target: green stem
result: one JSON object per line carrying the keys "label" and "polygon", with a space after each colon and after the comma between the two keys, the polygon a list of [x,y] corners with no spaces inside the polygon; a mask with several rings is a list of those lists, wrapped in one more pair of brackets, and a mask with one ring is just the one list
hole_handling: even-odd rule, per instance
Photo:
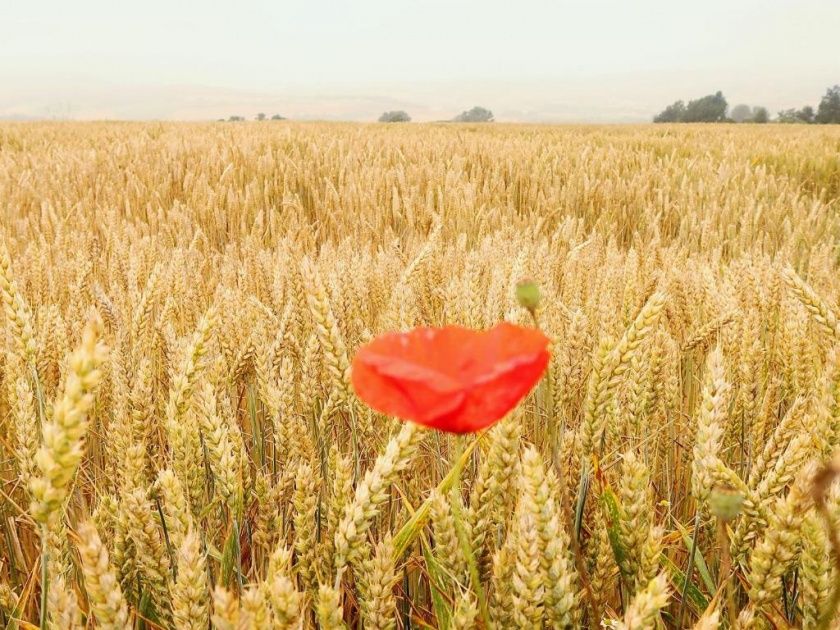
{"label": "green stem", "polygon": [[470,540],[463,525],[464,519],[459,488],[460,474],[462,467],[457,464],[463,454],[463,438],[457,437],[456,464],[453,468],[457,473],[450,491],[450,502],[453,514],[456,532],[462,552],[467,561],[472,586],[478,600],[480,613],[485,628],[491,628],[490,620],[485,592],[482,586],[477,564]]}
{"label": "green stem", "polygon": [[40,630],[46,630],[47,626],[47,615],[48,597],[49,577],[48,573],[49,553],[47,540],[48,540],[46,525],[41,525],[41,540],[42,548],[41,569],[40,626]]}
{"label": "green stem", "polygon": [[694,563],[697,545],[700,521],[700,510],[696,510],[693,533],[687,568],[685,574],[685,579],[681,595],[680,605],[677,617],[677,627],[681,629],[685,610],[686,597],[689,584],[694,567]]}
{"label": "green stem", "polygon": [[585,462],[582,468],[575,511],[574,532],[574,539],[579,542],[586,500],[589,484],[589,471]]}
{"label": "green stem", "polygon": [[[431,498],[427,498],[400,530],[394,537],[394,556],[395,562],[399,562],[408,549],[416,539],[429,518],[431,506]],[[485,433],[481,433],[467,446],[448,473],[436,488],[438,492],[445,495],[457,481],[464,466],[469,460],[473,452]]]}
{"label": "green stem", "polygon": [[238,522],[234,522],[234,530],[236,538],[235,540],[236,556],[236,575],[239,592],[242,593],[244,589],[244,585],[242,571],[242,562],[239,538],[240,534]]}
{"label": "green stem", "polygon": [[732,564],[729,549],[730,543],[726,528],[726,522],[719,518],[717,520],[717,532],[719,548],[721,549],[721,560],[719,576],[719,580],[725,580],[726,605],[727,613],[731,628],[737,628],[737,613],[735,597],[735,584],[732,578]]}

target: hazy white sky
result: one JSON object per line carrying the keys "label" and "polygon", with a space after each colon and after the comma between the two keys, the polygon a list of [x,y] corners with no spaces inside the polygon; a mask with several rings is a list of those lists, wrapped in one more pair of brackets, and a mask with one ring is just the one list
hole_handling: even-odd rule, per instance
{"label": "hazy white sky", "polygon": [[385,109],[405,108],[418,119],[446,118],[477,103],[489,107],[503,120],[645,120],[669,102],[722,89],[732,106],[739,101],[776,108],[815,104],[828,86],[840,82],[840,0],[595,0],[575,2],[560,0],[357,0],[353,1],[279,0],[141,0],[0,0],[0,116],[64,116],[78,118],[214,118],[235,114],[251,117],[258,111],[310,118],[372,119]]}

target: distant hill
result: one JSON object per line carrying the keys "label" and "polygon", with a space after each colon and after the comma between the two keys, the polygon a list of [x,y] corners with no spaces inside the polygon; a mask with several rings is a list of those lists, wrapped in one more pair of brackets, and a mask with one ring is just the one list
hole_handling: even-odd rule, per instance
{"label": "distant hill", "polygon": [[0,121],[15,121],[13,122],[30,121],[45,120],[46,118],[42,117],[16,113],[7,113],[9,114],[0,113]]}

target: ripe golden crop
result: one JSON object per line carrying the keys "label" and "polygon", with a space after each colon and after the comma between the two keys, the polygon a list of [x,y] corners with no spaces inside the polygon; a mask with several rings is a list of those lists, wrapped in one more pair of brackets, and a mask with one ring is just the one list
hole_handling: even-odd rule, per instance
{"label": "ripe golden crop", "polygon": [[[276,628],[599,628],[602,621],[618,628],[821,627],[839,577],[826,524],[840,522],[840,491],[831,486],[815,507],[812,477],[840,444],[840,130],[824,126],[587,126],[272,124],[41,123],[0,125],[0,490],[0,622],[50,627]],[[512,415],[482,435],[454,437],[374,414],[356,398],[347,378],[355,348],[383,331],[452,323],[483,329],[504,320],[541,327],[554,343],[547,377]],[[528,278],[540,299],[533,314],[516,303],[516,287]]]}

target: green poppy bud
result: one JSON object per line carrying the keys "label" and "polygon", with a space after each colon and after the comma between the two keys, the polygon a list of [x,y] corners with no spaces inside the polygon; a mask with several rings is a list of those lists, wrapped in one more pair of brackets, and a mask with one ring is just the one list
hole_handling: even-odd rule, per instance
{"label": "green poppy bud", "polygon": [[740,514],[744,498],[743,494],[736,490],[730,488],[716,487],[711,493],[709,499],[709,504],[710,510],[714,516],[724,521],[731,521]]}
{"label": "green poppy bud", "polygon": [[516,284],[516,297],[519,304],[530,312],[535,312],[539,305],[541,300],[541,295],[540,290],[537,284],[530,280],[522,280]]}

